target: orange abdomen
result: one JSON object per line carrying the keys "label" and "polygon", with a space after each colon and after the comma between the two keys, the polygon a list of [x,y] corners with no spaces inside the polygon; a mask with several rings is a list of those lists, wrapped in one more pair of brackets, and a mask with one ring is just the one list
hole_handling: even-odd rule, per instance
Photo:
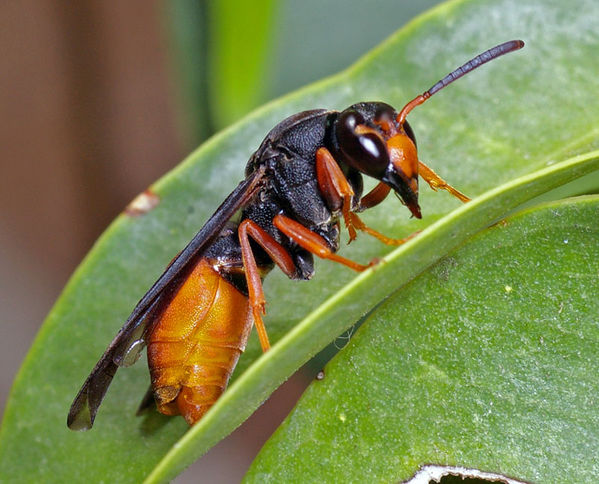
{"label": "orange abdomen", "polygon": [[159,317],[148,340],[148,359],[154,395],[160,412],[169,415],[181,414],[190,425],[198,421],[223,393],[240,355],[244,350],[252,324],[252,314],[247,297],[215,271],[208,260],[202,259]]}

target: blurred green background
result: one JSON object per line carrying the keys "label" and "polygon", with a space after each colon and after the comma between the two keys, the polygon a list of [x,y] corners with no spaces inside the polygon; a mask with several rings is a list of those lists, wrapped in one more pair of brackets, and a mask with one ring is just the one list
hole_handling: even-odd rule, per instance
{"label": "blurred green background", "polygon": [[[369,2],[346,0],[292,2],[288,0],[147,2],[136,0],[125,2],[82,1],[67,5],[56,0],[6,2],[0,14],[0,44],[4,49],[0,61],[0,102],[4,120],[0,136],[2,171],[0,182],[0,303],[2,310],[0,326],[0,410],[4,405],[11,382],[40,324],[68,278],[100,233],[131,199],[176,164],[206,138],[267,101],[347,67],[419,13],[435,5],[438,1],[376,0]],[[214,449],[176,482],[195,482],[199,475],[212,482],[237,482],[261,445],[284,416],[306,384],[301,374],[291,380],[243,427]]]}
{"label": "blurred green background", "polygon": [[371,2],[333,0],[328,2],[309,0],[300,2],[267,0],[258,0],[246,3],[217,0],[209,2],[196,2],[189,0],[179,0],[166,6],[172,67],[177,76],[181,103],[179,113],[186,118],[183,129],[190,130],[194,141],[233,122],[260,104],[343,69],[380,42],[415,15],[440,2],[430,0],[418,2],[383,0]]}

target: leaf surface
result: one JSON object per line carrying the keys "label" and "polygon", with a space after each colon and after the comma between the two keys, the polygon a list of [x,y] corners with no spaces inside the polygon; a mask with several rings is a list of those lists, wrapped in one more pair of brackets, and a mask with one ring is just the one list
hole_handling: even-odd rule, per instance
{"label": "leaf surface", "polygon": [[[120,216],[103,235],[71,279],[40,332],[16,380],[7,406],[0,436],[0,467],[6,476],[69,481],[87,479],[137,483],[154,470],[151,480],[169,479],[243,421],[281,381],[378,302],[472,234],[531,197],[597,169],[597,129],[599,114],[588,95],[599,88],[594,57],[599,41],[592,20],[599,14],[596,2],[579,0],[576,8],[557,1],[518,2],[506,1],[452,1],[417,19],[345,72],[269,104],[207,142],[183,163],[151,188],[161,202],[143,217]],[[357,101],[381,100],[399,107],[476,53],[511,38],[524,38],[526,49],[496,61],[452,85],[410,115],[422,159],[456,187],[474,197],[522,175],[527,177],[464,207],[396,253],[376,271],[359,276],[329,263],[317,263],[317,276],[308,284],[295,283],[274,272],[265,282],[268,301],[266,324],[273,343],[288,335],[269,354],[256,361],[261,352],[254,334],[233,378],[256,362],[251,371],[191,433],[182,420],[151,414],[138,419],[132,416],[149,380],[143,363],[119,372],[99,412],[94,429],[87,433],[71,433],[64,424],[69,406],[81,383],[140,297],[241,178],[245,162],[269,130],[289,114],[318,107],[342,109]],[[425,220],[409,220],[407,211],[392,199],[364,216],[366,223],[389,235],[399,237],[422,229],[460,205],[446,193],[435,194],[423,186],[421,200]],[[386,254],[390,250],[364,236],[341,254],[359,261]],[[328,299],[351,281],[352,285],[334,299]],[[568,186],[565,193],[578,193],[581,186]],[[560,165],[555,163],[582,154]]]}
{"label": "leaf surface", "polygon": [[424,464],[450,465],[495,472],[529,482],[592,482],[599,470],[595,456],[599,438],[599,415],[597,411],[599,327],[599,227],[597,223],[599,196],[550,203],[516,215],[482,233],[447,256],[394,295],[370,315],[346,349],[325,368],[325,380],[313,383],[292,413],[258,455],[247,477],[247,482],[397,482],[407,480]]}

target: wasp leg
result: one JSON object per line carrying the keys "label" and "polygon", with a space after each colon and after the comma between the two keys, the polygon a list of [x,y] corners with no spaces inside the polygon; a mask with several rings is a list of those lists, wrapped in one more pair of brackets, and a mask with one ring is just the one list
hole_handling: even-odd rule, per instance
{"label": "wasp leg", "polygon": [[415,232],[407,237],[399,239],[390,238],[373,229],[369,227],[361,220],[357,214],[351,213],[350,215],[353,226],[357,229],[363,231],[372,236],[376,238],[383,243],[387,245],[392,245],[396,246],[401,245],[409,240],[418,234],[420,232]]}
{"label": "wasp leg", "polygon": [[[399,239],[390,238],[367,226],[359,217],[355,212],[350,214],[352,225],[357,229],[363,231],[379,240],[387,245],[401,245],[416,235],[417,235],[417,232],[405,238]],[[369,192],[361,198],[359,209],[361,211],[375,206],[381,203],[388,195],[392,189],[387,184],[380,182]]]}
{"label": "wasp leg", "polygon": [[387,197],[391,190],[390,186],[382,182],[380,182],[369,192],[361,198],[359,208],[359,212],[373,207],[379,204]]}
{"label": "wasp leg", "polygon": [[470,198],[465,195],[450,185],[433,171],[433,170],[420,161],[419,162],[419,174],[429,185],[435,191],[439,189],[446,190],[452,195],[457,198],[464,203],[470,201]]}
{"label": "wasp leg", "polygon": [[283,215],[280,214],[274,217],[273,222],[278,229],[301,247],[318,256],[324,259],[328,259],[342,264],[356,271],[361,272],[376,264],[378,261],[372,261],[367,265],[362,265],[338,255],[329,248],[325,239],[318,235],[299,223]]}
{"label": "wasp leg", "polygon": [[[316,152],[316,170],[319,187],[321,192],[331,208],[335,210],[341,209],[345,224],[349,233],[349,244],[356,238],[356,229],[363,231],[388,245],[400,245],[409,239],[392,239],[367,226],[355,213],[351,212],[351,200],[354,193],[340,167],[331,154],[326,148],[322,147]],[[390,192],[390,187],[381,182],[360,201],[360,210],[372,207],[382,202]]]}
{"label": "wasp leg", "polygon": [[354,194],[353,190],[334,158],[327,148],[321,147],[316,151],[316,171],[319,188],[323,196],[332,210],[337,210],[341,209],[345,224],[349,233],[349,242],[352,242],[356,237],[356,231],[351,222],[350,214],[351,206],[351,201]]}
{"label": "wasp leg", "polygon": [[262,318],[265,313],[265,301],[260,273],[249,241],[250,237],[263,248],[279,268],[289,277],[293,277],[296,272],[296,267],[290,254],[269,234],[252,220],[246,219],[239,225],[238,232],[242,253],[242,257],[248,286],[249,298],[252,309],[255,325],[263,351],[267,351],[270,347],[268,336]]}
{"label": "wasp leg", "polygon": [[[357,214],[352,212],[348,215],[350,216],[352,225],[357,229],[363,231],[379,240],[387,245],[401,245],[416,235],[417,235],[417,232],[405,238],[399,239],[390,238],[367,226],[360,218]],[[391,187],[381,181],[369,192],[361,198],[359,209],[361,211],[375,206],[379,204],[387,197],[391,190]]]}

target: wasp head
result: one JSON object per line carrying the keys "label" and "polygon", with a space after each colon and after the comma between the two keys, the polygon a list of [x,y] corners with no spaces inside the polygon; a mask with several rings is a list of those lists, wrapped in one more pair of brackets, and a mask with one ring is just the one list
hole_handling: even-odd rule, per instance
{"label": "wasp head", "polygon": [[407,121],[399,122],[397,112],[388,104],[377,102],[356,104],[341,112],[336,122],[335,133],[338,147],[343,159],[348,165],[364,174],[381,181],[391,187],[416,218],[422,218],[418,200],[418,157],[415,136]]}

